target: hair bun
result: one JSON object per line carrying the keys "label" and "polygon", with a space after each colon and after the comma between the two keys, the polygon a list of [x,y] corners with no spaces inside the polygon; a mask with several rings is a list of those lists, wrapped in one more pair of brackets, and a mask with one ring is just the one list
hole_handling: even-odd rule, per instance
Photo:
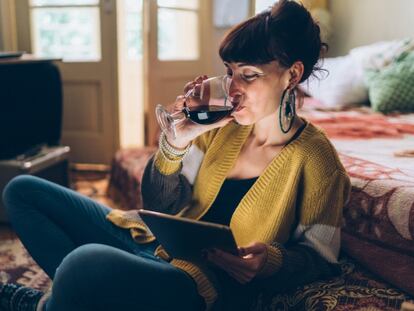
{"label": "hair bun", "polygon": [[229,32],[220,45],[219,53],[223,61],[234,62],[243,62],[253,64],[263,64],[277,60],[279,64],[287,68],[297,61],[301,61],[304,66],[304,72],[300,82],[306,80],[314,71],[320,69],[315,67],[322,53],[327,50],[327,44],[322,42],[320,36],[320,27],[313,19],[310,13],[303,5],[294,1],[280,0],[273,5],[273,6],[240,24],[236,26]]}

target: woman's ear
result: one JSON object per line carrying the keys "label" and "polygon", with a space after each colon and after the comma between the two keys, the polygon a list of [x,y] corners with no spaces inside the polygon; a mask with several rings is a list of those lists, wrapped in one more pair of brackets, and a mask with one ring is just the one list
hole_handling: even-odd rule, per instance
{"label": "woman's ear", "polygon": [[290,78],[289,83],[292,88],[296,87],[303,75],[304,70],[304,66],[302,62],[301,61],[297,61],[289,68]]}

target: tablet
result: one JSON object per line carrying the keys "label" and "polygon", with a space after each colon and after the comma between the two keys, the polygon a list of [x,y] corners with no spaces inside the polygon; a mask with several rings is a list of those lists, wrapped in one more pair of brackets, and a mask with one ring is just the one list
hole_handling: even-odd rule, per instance
{"label": "tablet", "polygon": [[236,243],[230,227],[223,225],[207,222],[145,210],[139,210],[138,212],[142,219],[154,235],[170,256],[177,259],[181,259],[189,261],[196,261],[202,259],[202,251],[213,248],[217,248],[230,253],[237,255],[238,251]]}

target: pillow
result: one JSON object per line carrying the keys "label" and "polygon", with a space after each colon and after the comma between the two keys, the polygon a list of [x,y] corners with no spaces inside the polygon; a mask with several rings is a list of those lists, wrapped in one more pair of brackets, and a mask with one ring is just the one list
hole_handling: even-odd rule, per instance
{"label": "pillow", "polygon": [[337,108],[349,105],[362,104],[368,102],[368,90],[364,78],[364,73],[366,70],[373,69],[379,70],[389,64],[395,58],[402,54],[414,50],[414,40],[409,38],[390,41],[382,41],[367,45],[357,47],[352,49],[349,54],[345,56],[325,59],[321,67],[329,72],[328,74],[321,72],[322,78],[311,77],[299,86],[303,91],[321,102],[325,108]]}
{"label": "pillow", "polygon": [[410,38],[401,39],[390,41],[382,41],[367,45],[354,48],[348,53],[353,59],[356,65],[364,69],[379,69],[385,67],[397,57],[406,52],[414,50],[414,40]]}
{"label": "pillow", "polygon": [[384,68],[377,70],[367,70],[365,73],[365,80],[369,90],[369,97],[373,110],[384,113],[388,113],[396,111],[401,112],[414,112],[414,51],[404,53]]}
{"label": "pillow", "polygon": [[324,59],[321,67],[329,72],[322,72],[319,74],[319,78],[312,76],[306,81],[301,84],[301,88],[304,92],[322,102],[325,107],[331,108],[353,104],[360,104],[368,101],[368,92],[364,82],[363,70],[362,67],[356,66],[351,56],[347,55],[342,57],[328,58]]}

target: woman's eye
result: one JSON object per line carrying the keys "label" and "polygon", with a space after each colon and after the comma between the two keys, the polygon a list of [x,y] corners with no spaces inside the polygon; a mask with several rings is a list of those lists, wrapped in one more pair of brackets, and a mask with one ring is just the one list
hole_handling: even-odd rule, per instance
{"label": "woman's eye", "polygon": [[227,74],[227,76],[231,77],[232,76],[232,72],[228,70],[226,74]]}
{"label": "woman's eye", "polygon": [[258,77],[260,75],[258,74],[244,74],[243,73],[242,78],[247,81],[252,81]]}

